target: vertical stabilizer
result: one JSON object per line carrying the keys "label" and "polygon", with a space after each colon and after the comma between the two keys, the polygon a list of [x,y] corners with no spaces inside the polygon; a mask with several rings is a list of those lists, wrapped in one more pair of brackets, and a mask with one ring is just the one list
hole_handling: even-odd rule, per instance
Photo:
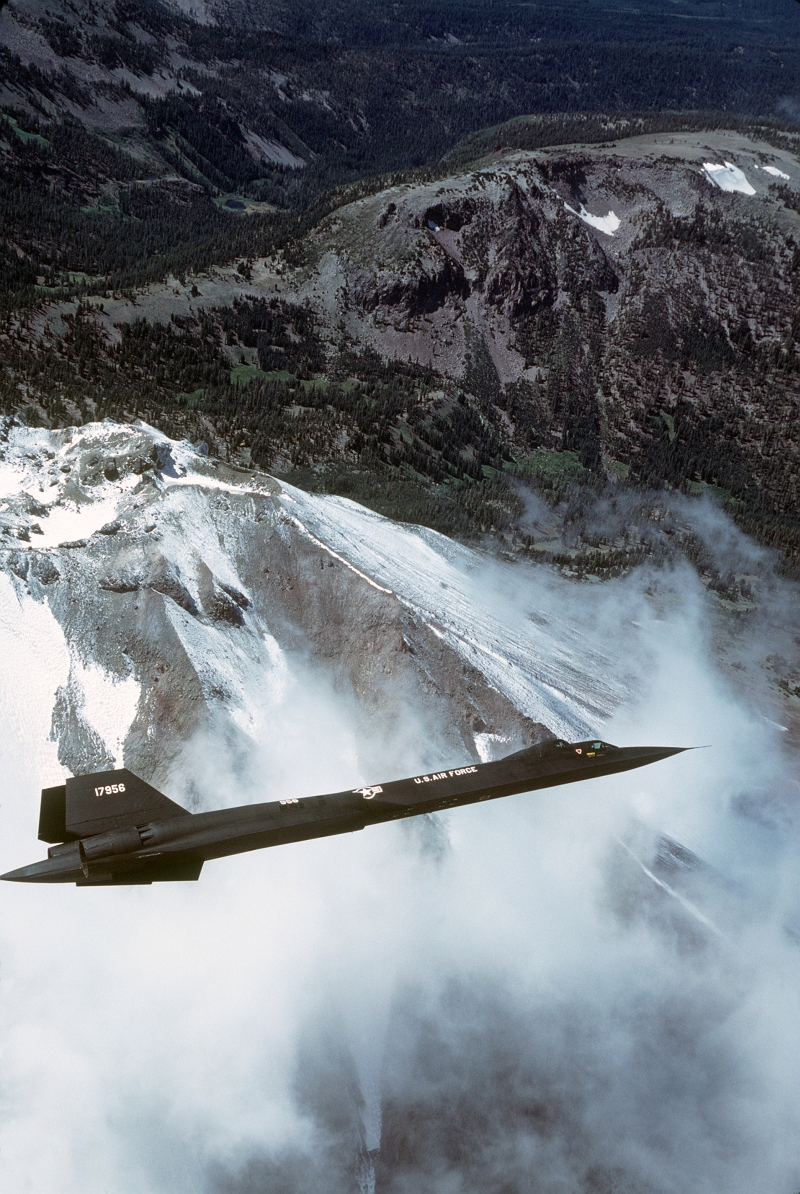
{"label": "vertical stabilizer", "polygon": [[[118,769],[69,779],[65,786],[64,831],[62,841],[106,832],[117,828],[188,815],[187,811],[128,770]],[[45,808],[45,793],[41,809]],[[46,828],[55,828],[55,815],[52,826]],[[53,809],[56,804],[55,798],[52,803]]]}
{"label": "vertical stabilizer", "polygon": [[65,819],[66,813],[66,789],[65,785],[48,788],[42,790],[41,797],[38,839],[48,843],[61,843],[72,840],[75,836],[67,832]]}

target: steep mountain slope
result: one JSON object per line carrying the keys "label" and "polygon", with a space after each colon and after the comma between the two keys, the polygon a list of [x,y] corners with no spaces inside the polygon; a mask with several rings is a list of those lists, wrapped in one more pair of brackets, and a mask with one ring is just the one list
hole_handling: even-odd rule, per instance
{"label": "steep mountain slope", "polygon": [[642,480],[712,482],[752,508],[763,502],[789,518],[798,502],[798,402],[800,398],[800,163],[791,140],[783,149],[725,133],[641,138],[597,148],[497,156],[476,170],[424,186],[394,188],[334,213],[305,241],[306,274],[295,294],[310,301],[329,328],[386,356],[418,360],[480,395],[492,407],[517,451],[541,446],[574,449],[589,469],[619,462]]}
{"label": "steep mountain slope", "polygon": [[[580,631],[581,616],[562,593],[558,612],[544,572],[536,582],[542,608],[511,599],[518,574],[500,569],[489,557],[426,529],[392,522],[344,498],[309,494],[257,471],[231,467],[143,425],[128,427],[110,422],[59,431],[35,430],[5,421],[0,442],[0,545],[6,700],[19,684],[19,715],[23,722],[26,685],[51,686],[52,734],[60,763],[74,772],[124,763],[157,781],[174,772],[177,756],[192,773],[191,740],[213,733],[245,769],[292,669],[311,667],[356,701],[366,725],[381,722],[398,704],[419,710],[453,750],[478,759],[551,733],[572,738],[590,735],[636,694],[635,667],[603,649],[601,623]],[[728,543],[728,564],[751,567],[756,597],[724,618],[735,621],[770,605],[767,560]],[[47,643],[44,673],[33,677],[15,671],[37,637]],[[780,680],[775,715],[794,720],[791,685]],[[719,541],[725,520],[712,521],[700,535]],[[618,594],[611,606],[623,619],[630,598]],[[741,648],[720,637],[720,658]],[[747,684],[748,669],[739,663],[730,676]],[[32,757],[41,757],[42,744],[30,743]],[[773,610],[773,643],[781,637]]]}
{"label": "steep mountain slope", "polygon": [[[178,445],[151,431],[104,424],[58,433],[6,427],[0,470],[4,685],[28,651],[22,644],[32,636],[48,643],[47,679],[53,692],[52,734],[61,764],[76,772],[123,762],[156,782],[174,770],[175,757],[184,752],[191,783],[196,783],[189,744],[202,733],[219,736],[246,770],[289,670],[307,660],[362,703],[364,718],[380,719],[399,701],[422,711],[461,755],[485,758],[495,745],[554,733],[583,736],[620,701],[624,682],[594,650],[577,644],[571,627],[502,620],[468,579],[480,559],[431,532],[399,527],[341,499],[314,498],[260,474],[210,464],[187,445]],[[19,716],[24,719],[27,679],[20,678]],[[409,748],[415,756],[427,750],[422,741]],[[40,755],[42,744],[31,743],[32,758]]]}

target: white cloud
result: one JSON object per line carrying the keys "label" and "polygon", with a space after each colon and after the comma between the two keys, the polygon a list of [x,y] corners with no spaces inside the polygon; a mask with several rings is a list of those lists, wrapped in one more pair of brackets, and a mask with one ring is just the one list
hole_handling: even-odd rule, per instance
{"label": "white cloud", "polygon": [[[393,1148],[387,1191],[528,1189],[533,1172],[544,1190],[624,1187],[675,1194],[780,1194],[797,1186],[800,1127],[795,1085],[800,1056],[800,952],[785,931],[797,894],[792,746],[764,718],[773,708],[759,683],[740,693],[714,658],[718,625],[692,568],[639,573],[603,586],[572,585],[542,568],[499,565],[429,532],[396,527],[341,500],[295,494],[291,512],[334,550],[470,651],[498,656],[497,679],[544,708],[589,710],[606,738],[623,743],[713,745],[634,773],[453,811],[447,822],[448,849],[435,861],[401,825],[210,862],[199,883],[96,890],[2,885],[0,1041],[4,1057],[0,1139],[0,1186],[23,1194],[191,1194],[281,1189],[294,1194],[351,1193],[359,1137]],[[379,732],[365,730],[364,697],[336,686],[324,668],[265,642],[263,657],[225,659],[241,686],[254,753],[208,734],[190,741],[167,794],[175,795],[189,772],[208,803],[221,805],[341,789],[415,771],[445,739],[400,699]],[[0,852],[6,869],[34,858],[39,786],[56,780],[48,735],[54,692],[69,676],[70,651],[50,611],[0,576]],[[688,895],[724,935],[708,934],[667,891],[657,888],[615,843],[635,827],[679,838],[717,868]],[[86,714],[107,741],[122,735],[137,694],[81,665]],[[713,507],[691,509],[721,568],[767,572],[770,563]],[[777,605],[741,639],[745,656],[796,608],[796,590],[772,578]]]}

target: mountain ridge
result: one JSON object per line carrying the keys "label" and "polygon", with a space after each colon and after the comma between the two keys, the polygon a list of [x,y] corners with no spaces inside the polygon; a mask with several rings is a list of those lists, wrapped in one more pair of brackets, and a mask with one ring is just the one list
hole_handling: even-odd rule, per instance
{"label": "mountain ridge", "polygon": [[[122,297],[104,292],[88,303],[52,306],[10,336],[4,402],[13,409],[23,391],[45,421],[133,412],[291,478],[292,470],[305,470],[304,484],[326,485],[337,468],[415,487],[435,485],[442,501],[484,502],[473,526],[503,530],[520,514],[514,478],[553,488],[545,474],[564,468],[564,481],[601,486],[622,483],[715,492],[747,529],[795,557],[800,283],[800,158],[788,133],[783,148],[735,132],[655,133],[604,144],[504,151],[429,181],[404,182],[336,207],[279,251]],[[81,373],[72,362],[80,344]]]}
{"label": "mountain ridge", "polygon": [[[693,37],[684,37],[685,19],[700,15],[697,4],[680,3],[681,21],[659,12],[659,6],[607,5],[600,0],[535,8],[503,4],[466,8],[439,0],[395,7],[338,5],[311,0],[306,6],[166,6],[153,0],[108,0],[75,10],[64,0],[11,0],[1,14],[0,181],[11,197],[1,211],[23,256],[1,262],[3,282],[31,301],[38,276],[60,262],[60,274],[139,271],[157,254],[185,269],[203,258],[209,239],[236,256],[237,215],[266,215],[273,206],[300,212],[335,185],[435,162],[465,134],[527,112],[594,112],[644,109],[722,109],[783,121],[797,118],[791,68],[800,54],[797,24],[777,2],[727,13],[707,2]],[[93,226],[99,221],[125,231],[104,271],[91,266]],[[284,31],[261,29],[262,12],[280,16]],[[447,23],[453,16],[474,30],[453,34]],[[719,29],[736,39],[730,46],[718,40]],[[25,209],[27,229],[14,216]]]}

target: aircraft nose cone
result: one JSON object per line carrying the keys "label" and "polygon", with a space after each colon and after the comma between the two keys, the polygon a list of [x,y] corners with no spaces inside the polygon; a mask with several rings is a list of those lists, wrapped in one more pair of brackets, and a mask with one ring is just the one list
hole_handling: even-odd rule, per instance
{"label": "aircraft nose cone", "polygon": [[632,758],[637,757],[654,761],[693,749],[692,747],[674,747],[649,746],[645,747],[625,747],[619,748],[619,754]]}
{"label": "aircraft nose cone", "polygon": [[22,882],[41,881],[42,877],[40,873],[40,868],[41,864],[32,864],[0,875],[0,880]]}
{"label": "aircraft nose cone", "polygon": [[674,747],[621,747],[614,755],[609,757],[609,765],[611,770],[630,770],[662,760],[694,748]]}
{"label": "aircraft nose cone", "polygon": [[64,859],[56,857],[46,859],[0,875],[0,880],[18,882],[70,882],[83,874],[79,871],[75,871],[73,863],[67,863]]}

